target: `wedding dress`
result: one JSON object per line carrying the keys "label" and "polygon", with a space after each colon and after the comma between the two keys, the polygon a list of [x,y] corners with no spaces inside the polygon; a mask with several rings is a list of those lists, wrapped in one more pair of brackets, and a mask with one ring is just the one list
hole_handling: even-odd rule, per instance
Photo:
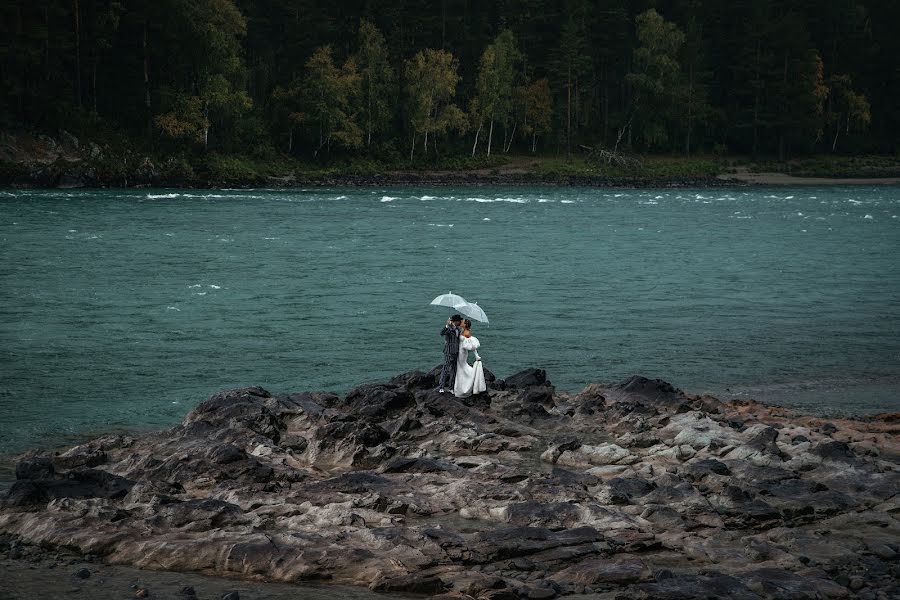
{"label": "wedding dress", "polygon": [[[456,397],[464,397],[486,391],[483,367],[477,351],[480,345],[479,341],[474,336],[468,337],[460,336],[460,341],[455,382],[453,392]],[[468,365],[468,352],[473,352],[476,359],[473,365]]]}

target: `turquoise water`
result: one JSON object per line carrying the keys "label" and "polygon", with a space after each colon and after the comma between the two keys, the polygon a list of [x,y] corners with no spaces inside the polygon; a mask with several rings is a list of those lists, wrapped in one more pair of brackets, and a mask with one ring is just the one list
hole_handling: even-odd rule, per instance
{"label": "turquoise water", "polygon": [[856,414],[900,408],[900,187],[870,187],[619,190],[556,188],[443,188],[171,191],[167,190],[0,190],[0,452],[13,452],[111,430],[157,427],[177,423],[192,406],[215,391],[234,386],[261,385],[273,391],[346,390],[352,385],[438,364],[441,354],[440,328],[448,311],[427,305],[435,295],[451,290],[479,303],[491,318],[490,327],[476,326],[486,366],[502,377],[524,366],[544,366],[559,389],[575,390],[592,381],[613,382],[635,373],[663,378],[688,391],[753,397],[826,414]]}

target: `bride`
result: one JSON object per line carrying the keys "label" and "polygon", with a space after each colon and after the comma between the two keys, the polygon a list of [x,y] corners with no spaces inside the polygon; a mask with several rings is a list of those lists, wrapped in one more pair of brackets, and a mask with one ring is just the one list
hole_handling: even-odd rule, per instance
{"label": "bride", "polygon": [[[463,321],[463,330],[460,338],[459,351],[455,381],[453,392],[456,397],[465,397],[486,391],[484,375],[481,359],[477,352],[480,345],[478,339],[471,334],[471,321],[467,319]],[[468,354],[471,350],[475,356],[475,361],[473,365],[468,364]]]}

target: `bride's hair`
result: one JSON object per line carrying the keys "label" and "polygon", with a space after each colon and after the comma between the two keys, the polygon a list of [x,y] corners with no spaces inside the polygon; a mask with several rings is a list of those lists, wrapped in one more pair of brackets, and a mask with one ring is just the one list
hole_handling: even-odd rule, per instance
{"label": "bride's hair", "polygon": [[470,320],[469,319],[465,319],[463,323],[463,324],[466,329],[470,329],[472,324]]}

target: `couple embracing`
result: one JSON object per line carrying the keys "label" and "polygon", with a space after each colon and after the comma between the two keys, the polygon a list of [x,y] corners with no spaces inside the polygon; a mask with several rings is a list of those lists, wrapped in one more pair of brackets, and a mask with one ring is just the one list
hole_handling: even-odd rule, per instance
{"label": "couple embracing", "polygon": [[[448,390],[452,390],[456,397],[465,397],[486,391],[484,375],[481,359],[477,352],[480,345],[479,341],[471,333],[472,322],[455,313],[447,322],[441,333],[445,340],[444,351],[444,360],[439,385],[439,392],[443,393]],[[468,352],[473,352],[476,361],[471,366],[468,362]]]}

